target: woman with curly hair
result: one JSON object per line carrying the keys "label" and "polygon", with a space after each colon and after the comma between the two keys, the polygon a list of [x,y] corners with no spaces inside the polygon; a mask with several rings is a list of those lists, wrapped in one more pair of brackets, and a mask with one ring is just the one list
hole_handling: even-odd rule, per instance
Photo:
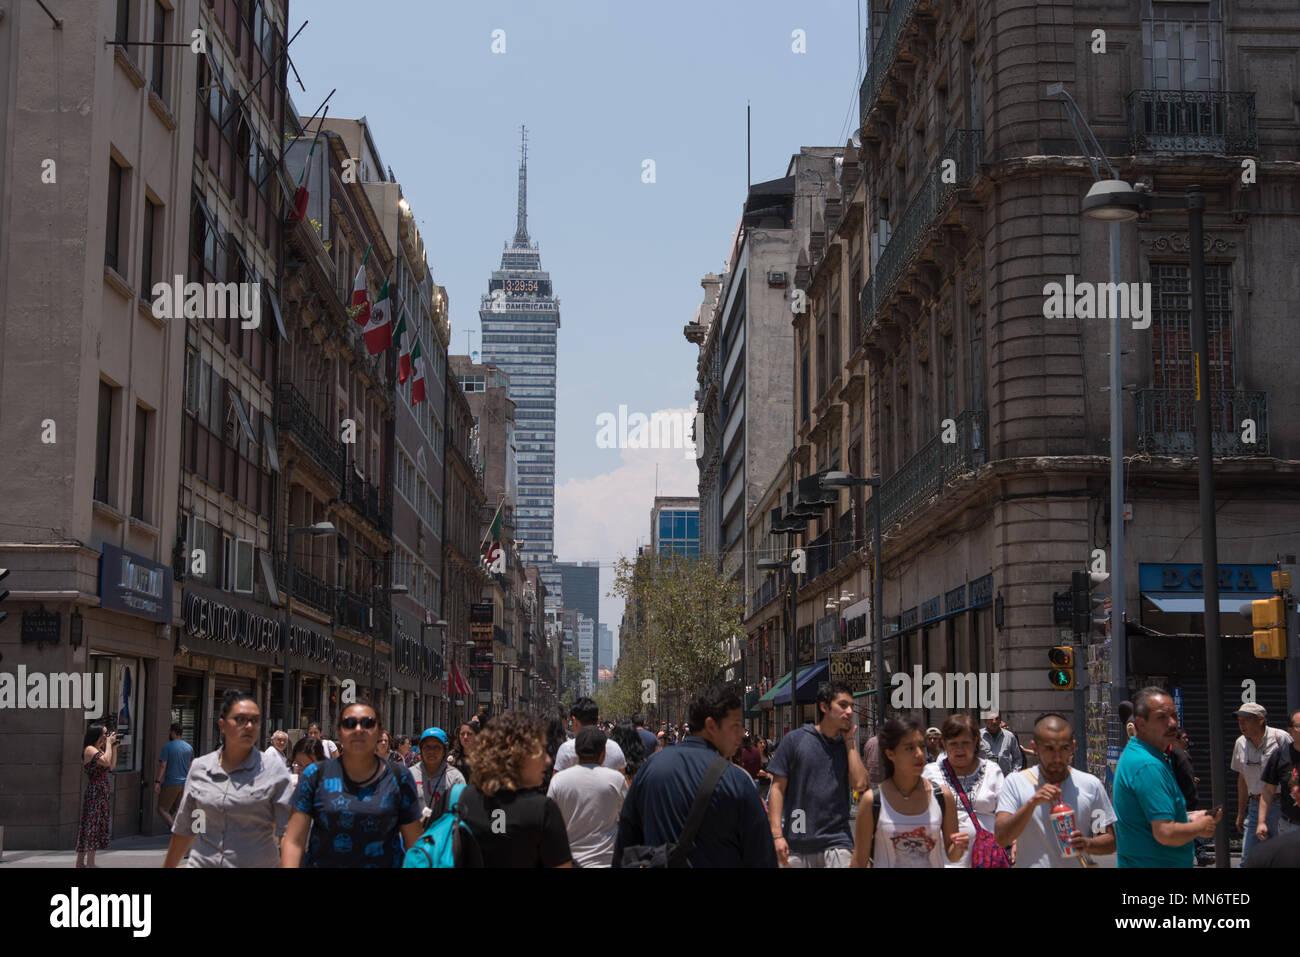
{"label": "woman with curly hair", "polygon": [[558,806],[540,789],[549,763],[545,727],[538,719],[521,712],[506,712],[490,719],[474,739],[470,784],[459,799],[459,812],[476,839],[485,867],[573,867],[564,819]]}

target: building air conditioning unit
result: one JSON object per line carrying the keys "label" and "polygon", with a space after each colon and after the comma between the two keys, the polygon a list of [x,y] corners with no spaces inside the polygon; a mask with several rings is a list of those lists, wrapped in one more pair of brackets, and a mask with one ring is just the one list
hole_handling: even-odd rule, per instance
{"label": "building air conditioning unit", "polygon": [[784,287],[787,283],[787,273],[783,271],[769,271],[767,275],[767,281],[769,286],[776,287]]}

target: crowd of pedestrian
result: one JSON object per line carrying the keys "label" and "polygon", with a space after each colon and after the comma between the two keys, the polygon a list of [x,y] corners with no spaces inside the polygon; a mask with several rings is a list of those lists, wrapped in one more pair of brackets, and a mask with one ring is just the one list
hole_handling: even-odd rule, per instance
{"label": "crowd of pedestrian", "polygon": [[[1086,867],[1111,854],[1119,867],[1188,867],[1207,862],[1222,808],[1205,811],[1173,698],[1160,688],[1144,688],[1120,709],[1126,736],[1110,794],[1099,778],[1073,767],[1077,743],[1070,720],[1057,712],[1039,716],[1024,743],[994,711],[977,720],[960,712],[929,728],[903,715],[859,743],[851,687],[830,681],[816,695],[817,720],[787,731],[778,743],[744,729],[740,698],[730,685],[707,688],[690,701],[685,722],[649,730],[643,715],[603,721],[592,698],[577,698],[565,715],[544,720],[518,712],[472,717],[453,732],[430,726],[415,739],[383,729],[378,711],[366,700],[346,704],[329,739],[315,722],[291,746],[289,734],[277,730],[259,751],[262,715],[252,695],[231,690],[221,703],[218,750],[197,757],[176,723],[159,755],[154,782],[157,812],[172,832],[164,867],[401,867],[410,849],[448,820],[460,836],[453,859],[462,866],[541,867],[742,866],[808,868],[869,867]],[[1300,712],[1291,715],[1286,730],[1269,727],[1264,707],[1248,701],[1236,713],[1239,730],[1229,765],[1237,774],[1237,830],[1243,837],[1242,866],[1291,866],[1300,858]],[[108,845],[110,809],[108,776],[116,761],[117,735],[97,723],[85,735],[83,765],[87,781],[77,839],[77,866],[95,867],[95,853]]]}

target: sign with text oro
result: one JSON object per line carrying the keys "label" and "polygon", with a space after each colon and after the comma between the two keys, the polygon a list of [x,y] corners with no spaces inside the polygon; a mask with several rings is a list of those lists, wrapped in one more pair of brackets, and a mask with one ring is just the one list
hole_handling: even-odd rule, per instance
{"label": "sign with text oro", "polygon": [[829,657],[828,681],[841,681],[850,685],[855,695],[871,690],[874,685],[870,671],[869,652],[832,652]]}

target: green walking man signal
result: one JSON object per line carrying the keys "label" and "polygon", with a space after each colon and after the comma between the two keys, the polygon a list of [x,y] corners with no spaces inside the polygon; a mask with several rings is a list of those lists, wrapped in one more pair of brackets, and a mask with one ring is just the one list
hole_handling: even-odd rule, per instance
{"label": "green walking man signal", "polygon": [[1072,690],[1075,684],[1074,671],[1075,658],[1074,649],[1067,645],[1058,645],[1049,649],[1049,660],[1052,666],[1049,672],[1049,685],[1056,690]]}

